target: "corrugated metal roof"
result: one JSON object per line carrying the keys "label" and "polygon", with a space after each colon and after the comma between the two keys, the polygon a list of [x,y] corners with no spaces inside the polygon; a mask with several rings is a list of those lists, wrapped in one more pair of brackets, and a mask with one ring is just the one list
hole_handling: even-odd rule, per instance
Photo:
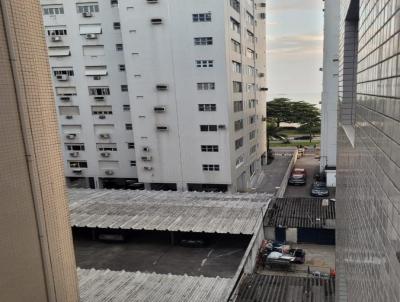
{"label": "corrugated metal roof", "polygon": [[235,194],[188,192],[142,191],[104,190],[73,189],[69,191],[72,227],[88,227],[145,230],[166,230],[171,231],[246,234],[253,234],[258,221],[265,212],[271,197],[271,194]]}
{"label": "corrugated metal roof", "polygon": [[264,225],[272,227],[306,228],[326,228],[331,229],[335,228],[335,201],[329,200],[328,206],[322,206],[322,198],[275,198],[269,205],[264,221]]}
{"label": "corrugated metal roof", "polygon": [[252,274],[246,276],[240,285],[238,295],[236,302],[262,302],[266,301],[283,302],[291,301],[314,302],[335,302],[335,279],[329,279],[310,277],[279,276],[275,275],[266,275]]}
{"label": "corrugated metal roof", "polygon": [[229,289],[233,279],[221,278],[196,277],[184,275],[162,275],[153,273],[131,272],[103,270],[96,270],[92,269],[88,270],[78,268],[78,275],[80,287],[80,302],[107,302],[111,301],[116,302],[188,302],[216,302],[227,301],[229,294]]}

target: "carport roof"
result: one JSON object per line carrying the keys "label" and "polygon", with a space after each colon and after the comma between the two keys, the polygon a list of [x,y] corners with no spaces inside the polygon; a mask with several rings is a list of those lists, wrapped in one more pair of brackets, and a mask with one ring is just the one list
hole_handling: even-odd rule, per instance
{"label": "carport roof", "polygon": [[239,287],[237,302],[270,301],[292,301],[315,302],[335,302],[335,280],[331,278],[329,279],[310,277],[300,277],[288,276],[268,275],[250,274],[245,277]]}
{"label": "carport roof", "polygon": [[214,302],[227,301],[231,285],[233,279],[219,278],[198,277],[183,275],[164,275],[152,273],[133,272],[102,270],[97,270],[93,269],[87,270],[78,268],[78,274],[80,289],[80,302],[100,302],[111,301],[118,302],[133,301],[172,302],[182,302],[186,301],[197,302],[209,301]]}
{"label": "carport roof", "polygon": [[258,223],[265,211],[271,198],[271,194],[231,194],[196,192],[146,191],[110,190],[70,189],[69,194],[72,226],[78,227],[147,230],[219,233],[242,234],[253,234]]}
{"label": "carport roof", "polygon": [[335,200],[329,200],[327,206],[323,206],[323,198],[276,198],[269,204],[267,212],[265,216],[264,223],[265,226],[274,227],[303,228],[316,228],[335,229]]}

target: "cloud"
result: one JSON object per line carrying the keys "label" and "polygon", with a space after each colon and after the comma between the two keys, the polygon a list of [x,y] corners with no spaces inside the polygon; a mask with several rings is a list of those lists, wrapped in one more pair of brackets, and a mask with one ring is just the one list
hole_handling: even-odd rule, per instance
{"label": "cloud", "polygon": [[323,36],[321,33],[316,35],[289,35],[276,37],[272,36],[269,36],[268,41],[268,54],[274,54],[286,55],[290,54],[292,55],[313,54],[322,54],[323,50]]}
{"label": "cloud", "polygon": [[286,10],[311,10],[320,9],[321,7],[321,0],[270,0],[268,9],[269,11]]}

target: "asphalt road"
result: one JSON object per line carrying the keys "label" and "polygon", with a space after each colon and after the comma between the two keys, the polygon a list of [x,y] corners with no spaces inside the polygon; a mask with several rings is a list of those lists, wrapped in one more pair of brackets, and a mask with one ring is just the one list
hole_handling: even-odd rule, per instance
{"label": "asphalt road", "polygon": [[314,154],[308,154],[306,153],[303,157],[297,160],[295,167],[298,168],[305,168],[307,175],[307,182],[305,186],[292,186],[288,185],[285,193],[285,197],[311,197],[310,192],[313,181],[313,177],[319,170],[319,161],[314,158]]}

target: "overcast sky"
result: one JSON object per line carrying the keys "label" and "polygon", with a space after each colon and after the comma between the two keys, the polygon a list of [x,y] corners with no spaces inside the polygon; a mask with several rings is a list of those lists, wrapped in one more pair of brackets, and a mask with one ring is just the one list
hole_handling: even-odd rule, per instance
{"label": "overcast sky", "polygon": [[319,70],[322,66],[323,44],[323,0],[269,0],[267,3],[267,22],[268,44],[267,69],[269,93],[268,98],[270,100],[276,97],[286,97],[298,101],[302,100],[311,102],[316,104],[320,101],[322,88],[322,74]]}

